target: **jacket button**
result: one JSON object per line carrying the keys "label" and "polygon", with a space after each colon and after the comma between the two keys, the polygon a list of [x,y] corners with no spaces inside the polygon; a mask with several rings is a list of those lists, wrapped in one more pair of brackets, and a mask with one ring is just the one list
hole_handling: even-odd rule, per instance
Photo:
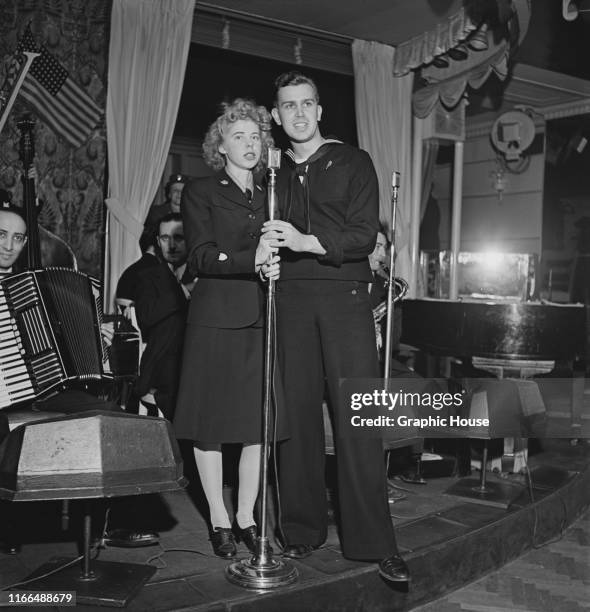
{"label": "jacket button", "polygon": [[355,289],[354,289],[351,291],[352,295],[356,295],[357,294],[357,290]]}
{"label": "jacket button", "polygon": [[248,235],[251,239],[253,239],[257,236],[252,232],[249,232]]}
{"label": "jacket button", "polygon": [[256,215],[254,214],[249,214],[248,217],[249,219],[254,220],[256,219]]}

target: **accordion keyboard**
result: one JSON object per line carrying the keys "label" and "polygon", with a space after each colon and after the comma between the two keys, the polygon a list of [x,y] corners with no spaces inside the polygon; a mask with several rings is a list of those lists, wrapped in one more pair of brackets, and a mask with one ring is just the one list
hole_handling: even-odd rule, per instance
{"label": "accordion keyboard", "polygon": [[0,295],[0,409],[15,403],[34,397],[35,392],[22,350],[22,343],[14,320],[9,310],[3,291]]}

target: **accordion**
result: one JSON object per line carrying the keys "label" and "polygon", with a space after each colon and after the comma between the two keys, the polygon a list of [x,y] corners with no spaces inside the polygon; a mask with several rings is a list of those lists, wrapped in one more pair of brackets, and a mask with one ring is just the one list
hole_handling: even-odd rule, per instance
{"label": "accordion", "polygon": [[109,351],[101,336],[102,306],[99,281],[80,272],[64,268],[48,268],[6,277],[0,281],[0,410],[37,397],[73,379],[86,380],[108,378],[112,375],[109,363]]}

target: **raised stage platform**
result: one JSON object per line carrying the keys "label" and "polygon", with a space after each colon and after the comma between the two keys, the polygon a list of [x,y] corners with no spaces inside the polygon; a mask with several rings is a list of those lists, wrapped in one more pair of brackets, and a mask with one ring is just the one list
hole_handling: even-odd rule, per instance
{"label": "raised stage platform", "polygon": [[[393,481],[407,497],[390,505],[400,548],[412,571],[412,581],[407,589],[394,588],[380,579],[375,565],[346,560],[341,555],[336,527],[332,524],[326,545],[302,562],[293,562],[299,573],[296,584],[263,594],[245,590],[228,582],[223,574],[228,563],[212,555],[205,523],[195,504],[201,501],[192,490],[137,498],[135,526],[160,530],[160,546],[138,549],[108,548],[100,551],[100,559],[130,563],[152,563],[159,569],[126,608],[133,611],[163,610],[302,611],[376,611],[407,610],[436,598],[516,558],[532,547],[554,538],[590,505],[590,446],[585,440],[573,445],[567,440],[543,440],[541,449],[529,458],[533,501],[524,476],[516,475],[499,479],[519,489],[518,495],[508,509],[464,501],[444,493],[458,478],[431,478],[426,485],[414,485]],[[70,531],[60,531],[60,502],[18,502],[22,549],[18,555],[0,555],[0,573],[2,586],[20,581],[45,562],[57,557],[73,557],[77,551],[74,540],[79,531],[77,502],[72,502]],[[99,532],[105,515],[98,501],[94,525]],[[248,551],[240,544],[239,553],[245,557]],[[77,606],[81,610],[96,609],[89,606]]]}

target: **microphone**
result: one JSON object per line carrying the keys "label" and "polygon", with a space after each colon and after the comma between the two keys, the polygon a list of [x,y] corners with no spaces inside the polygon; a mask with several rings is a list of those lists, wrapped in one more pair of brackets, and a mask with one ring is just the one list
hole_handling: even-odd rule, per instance
{"label": "microphone", "polygon": [[273,169],[275,170],[280,168],[281,162],[281,150],[277,148],[273,147],[268,147],[268,156],[267,167],[269,170]]}
{"label": "microphone", "polygon": [[392,175],[393,198],[397,199],[400,185],[400,173],[396,171],[394,171]]}
{"label": "microphone", "polygon": [[267,157],[267,166],[269,173],[268,187],[267,192],[268,198],[269,220],[274,220],[279,218],[279,212],[276,191],[276,171],[280,168],[281,158],[281,153],[280,149],[273,147],[269,147]]}

